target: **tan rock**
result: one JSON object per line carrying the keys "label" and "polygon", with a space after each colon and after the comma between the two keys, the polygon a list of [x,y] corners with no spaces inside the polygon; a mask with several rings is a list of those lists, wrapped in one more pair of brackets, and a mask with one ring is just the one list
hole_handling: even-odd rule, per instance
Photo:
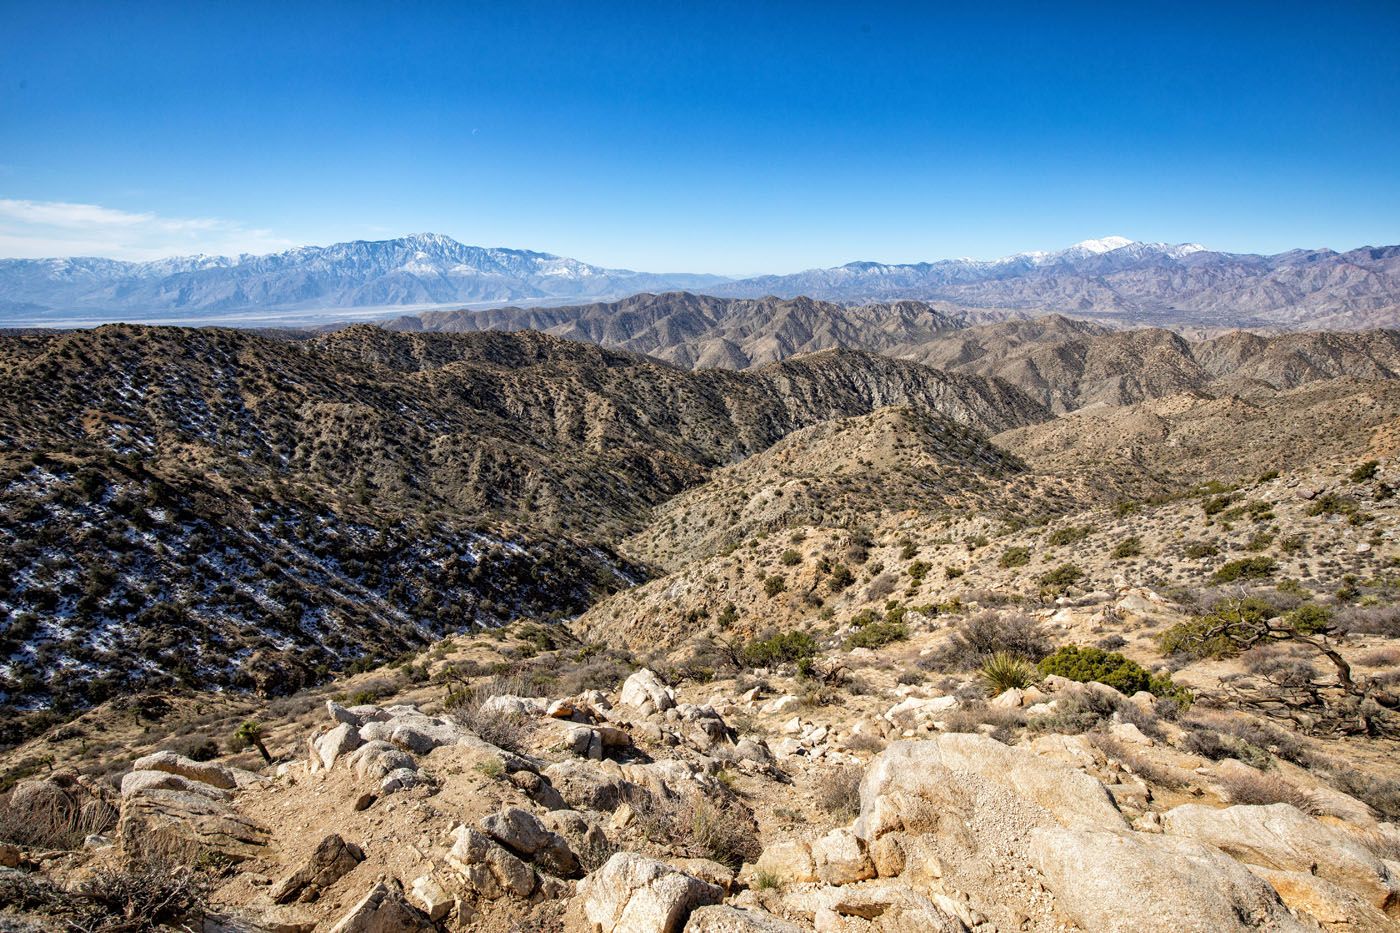
{"label": "tan rock", "polygon": [[138,759],[133,765],[133,771],[162,771],[170,773],[220,789],[231,790],[237,787],[236,779],[229,769],[215,762],[198,762],[170,751],[159,751]]}
{"label": "tan rock", "polygon": [[596,933],[675,933],[683,928],[692,911],[699,907],[719,903],[723,897],[721,889],[663,863],[631,852],[620,852],[614,854],[603,866],[579,882],[578,891],[586,918]]}
{"label": "tan rock", "polygon": [[1400,911],[1400,881],[1386,865],[1351,835],[1312,818],[1290,805],[1281,803],[1264,806],[1235,806],[1219,809],[1194,804],[1177,807],[1162,815],[1166,834],[1187,837],[1213,845],[1243,862],[1275,870],[1311,873],[1360,894],[1373,906],[1385,912]]}
{"label": "tan rock", "polygon": [[383,882],[373,886],[367,894],[357,903],[330,929],[329,933],[428,933],[434,929],[425,917],[406,902],[400,893]]}
{"label": "tan rock", "polygon": [[866,852],[863,841],[847,829],[835,829],[819,839],[812,845],[812,854],[817,876],[822,882],[833,885],[845,885],[875,877],[875,868]]}
{"label": "tan rock", "polygon": [[1110,832],[1047,827],[1032,832],[1029,852],[1033,866],[1042,873],[1059,909],[1083,929],[1103,933],[1227,933],[1260,929],[1297,933],[1307,929],[1290,914],[1271,887],[1221,851],[1193,840],[1125,832]]}
{"label": "tan rock", "polygon": [[364,854],[358,846],[346,842],[337,834],[330,834],[323,838],[304,864],[276,885],[270,893],[272,900],[280,904],[288,903],[308,893],[312,894],[335,883],[363,860]]}
{"label": "tan rock", "polygon": [[692,913],[684,928],[685,933],[802,933],[802,928],[765,912],[754,909],[742,909],[725,905],[712,905],[699,908]]}
{"label": "tan rock", "polygon": [[412,883],[408,898],[412,904],[428,916],[430,921],[437,922],[446,917],[451,911],[456,901],[431,875],[424,875],[415,879]]}
{"label": "tan rock", "polygon": [[1250,871],[1267,881],[1275,890],[1286,905],[1297,913],[1304,914],[1325,925],[1342,925],[1349,931],[1393,931],[1396,923],[1366,901],[1361,895],[1307,872],[1282,871],[1256,866],[1249,866]]}
{"label": "tan rock", "polygon": [[787,839],[774,842],[765,848],[756,863],[756,871],[768,874],[782,883],[804,883],[817,881],[817,875],[810,845],[800,840]]}

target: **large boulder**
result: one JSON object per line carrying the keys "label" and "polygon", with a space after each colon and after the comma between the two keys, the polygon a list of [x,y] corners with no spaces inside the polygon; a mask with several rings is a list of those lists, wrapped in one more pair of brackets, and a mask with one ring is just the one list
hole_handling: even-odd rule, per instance
{"label": "large boulder", "polygon": [[1383,861],[1345,831],[1320,822],[1286,803],[1258,806],[1240,805],[1219,809],[1193,804],[1181,806],[1163,814],[1162,821],[1166,834],[1191,838],[1213,845],[1245,863],[1282,871],[1308,872],[1362,895],[1377,910],[1400,913],[1400,881]]}
{"label": "large boulder", "polygon": [[496,899],[506,895],[522,898],[529,897],[537,888],[538,878],[533,868],[490,838],[470,827],[460,826],[454,831],[454,842],[446,860],[459,871],[476,893],[488,899]]}
{"label": "large boulder", "polygon": [[655,712],[663,712],[674,707],[676,703],[673,691],[663,683],[653,671],[643,668],[630,675],[624,683],[620,695],[620,702],[635,709],[643,715],[649,715]]}
{"label": "large boulder", "polygon": [[483,818],[480,823],[480,830],[517,855],[530,860],[551,873],[561,877],[573,877],[579,873],[579,863],[568,843],[562,836],[546,828],[538,817],[518,807],[507,807],[499,812]]}
{"label": "large boulder", "polygon": [[322,768],[330,769],[338,759],[360,747],[364,741],[356,728],[348,723],[341,723],[314,741],[315,754]]}
{"label": "large boulder", "polygon": [[597,933],[675,933],[683,928],[692,911],[699,907],[721,903],[723,890],[661,862],[628,851],[615,854],[600,868],[579,882],[578,892],[588,922]]}
{"label": "large boulder", "polygon": [[1063,826],[1076,829],[1121,830],[1129,828],[1109,793],[1097,780],[1061,762],[976,734],[945,734],[933,740],[897,742],[878,755],[868,767],[860,787],[861,812],[853,831],[869,844],[889,831],[936,832],[941,819],[969,810],[972,804],[964,785],[966,778],[1000,786],[1038,809]]}
{"label": "large boulder", "polygon": [[226,800],[229,796],[229,792],[204,783],[193,781],[172,772],[151,770],[137,770],[129,772],[122,777],[120,793],[123,798],[153,790],[173,790],[202,795],[217,800]]}
{"label": "large boulder", "polygon": [[229,768],[214,762],[198,762],[171,751],[159,751],[138,759],[133,764],[133,771],[162,771],[173,774],[220,789],[231,790],[238,786],[235,777]]}
{"label": "large boulder", "polygon": [[356,866],[364,857],[362,850],[354,844],[345,842],[339,834],[330,834],[323,838],[303,865],[272,888],[271,897],[275,903],[284,904],[297,899],[314,897],[321,890],[333,884]]}
{"label": "large boulder", "polygon": [[380,881],[331,928],[329,933],[431,933],[434,929],[428,918],[408,904],[396,888]]}
{"label": "large boulder", "polygon": [[254,820],[235,811],[225,802],[205,795],[176,790],[156,789],[133,794],[123,799],[117,832],[119,841],[125,852],[147,851],[152,844],[181,843],[220,854],[233,862],[260,855],[270,838],[269,830]]}
{"label": "large boulder", "polygon": [[811,845],[801,840],[788,839],[776,841],[765,847],[756,864],[756,871],[769,877],[780,884],[813,882],[818,880]]}
{"label": "large boulder", "polygon": [[650,796],[646,788],[623,777],[620,771],[589,761],[572,759],[559,762],[545,768],[543,774],[568,804],[577,809],[613,811],[622,803],[638,804],[648,800]]}
{"label": "large boulder", "polygon": [[817,876],[822,882],[832,885],[845,885],[875,877],[875,868],[866,852],[864,842],[848,829],[838,828],[828,833],[812,845],[812,855]]}
{"label": "large boulder", "polygon": [[1083,929],[1103,933],[1223,933],[1261,929],[1290,933],[1307,929],[1292,916],[1270,885],[1217,849],[1189,839],[1130,833],[1043,827],[1032,832],[1030,843],[1031,862],[1042,874],[1060,909]]}

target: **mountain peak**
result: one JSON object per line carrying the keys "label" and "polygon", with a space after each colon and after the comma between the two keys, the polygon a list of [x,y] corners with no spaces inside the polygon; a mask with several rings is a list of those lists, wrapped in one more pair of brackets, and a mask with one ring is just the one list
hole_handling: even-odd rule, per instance
{"label": "mountain peak", "polygon": [[1093,253],[1104,253],[1132,245],[1137,242],[1121,236],[1110,236],[1101,238],[1084,240],[1074,244],[1070,249],[1078,249]]}

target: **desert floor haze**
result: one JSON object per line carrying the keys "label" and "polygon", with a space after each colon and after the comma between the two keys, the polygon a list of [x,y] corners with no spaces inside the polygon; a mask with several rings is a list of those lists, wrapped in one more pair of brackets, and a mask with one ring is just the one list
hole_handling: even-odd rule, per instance
{"label": "desert floor haze", "polygon": [[1395,0],[1315,4],[633,3],[45,2],[0,7],[0,933],[1400,933],[1400,22]]}

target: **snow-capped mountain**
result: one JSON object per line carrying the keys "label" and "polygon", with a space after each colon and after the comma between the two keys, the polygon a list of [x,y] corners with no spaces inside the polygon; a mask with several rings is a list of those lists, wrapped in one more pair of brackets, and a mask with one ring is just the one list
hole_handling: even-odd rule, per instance
{"label": "snow-capped mountain", "polygon": [[360,241],[296,248],[272,255],[228,257],[192,256],[133,263],[97,258],[0,260],[0,324],[9,309],[23,308],[13,317],[62,319],[72,317],[153,317],[260,309],[342,309],[402,305],[551,300],[559,302],[619,297],[643,291],[704,288],[726,280],[715,275],[655,274],[605,268],[542,252],[465,245],[443,235],[429,233],[382,241]]}
{"label": "snow-capped mountain", "polygon": [[966,307],[1108,315],[1165,324],[1184,323],[1227,326],[1250,324],[1342,328],[1400,325],[1400,247],[1367,247],[1343,253],[1326,250],[1295,250],[1271,256],[1217,252],[1196,244],[1145,243],[1112,236],[1082,241],[1059,251],[1021,253],[992,260],[961,259],[907,264],[860,262],[780,276],[764,276],[720,284],[711,293],[736,297],[808,297],[845,302],[903,299],[950,302]]}

